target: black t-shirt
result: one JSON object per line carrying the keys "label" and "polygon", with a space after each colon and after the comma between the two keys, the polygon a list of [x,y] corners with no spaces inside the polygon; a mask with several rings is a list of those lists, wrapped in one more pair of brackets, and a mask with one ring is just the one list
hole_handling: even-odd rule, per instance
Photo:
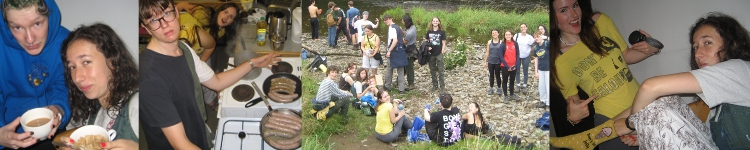
{"label": "black t-shirt", "polygon": [[193,79],[192,74],[186,61],[185,55],[174,57],[157,53],[151,50],[144,50],[140,57],[140,111],[140,118],[145,136],[147,140],[149,149],[174,149],[171,145],[162,131],[162,128],[172,126],[178,123],[182,122],[186,135],[190,142],[202,149],[210,149],[206,137],[205,126],[195,98]]}
{"label": "black t-shirt", "polygon": [[454,107],[449,111],[444,109],[438,112],[432,113],[430,117],[430,121],[438,124],[438,133],[436,139],[436,143],[441,146],[448,146],[452,145],[460,140],[461,136],[461,117],[459,113],[459,108]]}
{"label": "black t-shirt", "polygon": [[441,30],[438,31],[430,30],[426,33],[427,40],[429,41],[430,48],[431,46],[432,48],[431,52],[432,56],[436,56],[441,54],[443,45],[441,41],[446,40],[446,36],[445,31]]}
{"label": "black t-shirt", "polygon": [[346,18],[348,17],[346,17],[344,12],[343,9],[339,9],[337,12],[337,16],[335,17],[341,17],[341,22],[338,24],[341,26],[345,26],[346,24]]}

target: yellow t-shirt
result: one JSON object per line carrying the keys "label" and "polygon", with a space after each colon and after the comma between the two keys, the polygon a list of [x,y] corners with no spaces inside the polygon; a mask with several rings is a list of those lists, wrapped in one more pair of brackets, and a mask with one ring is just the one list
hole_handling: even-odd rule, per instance
{"label": "yellow t-shirt", "polygon": [[612,20],[606,14],[601,14],[595,25],[598,27],[603,49],[609,54],[603,57],[594,53],[584,44],[579,42],[566,52],[558,57],[555,63],[562,93],[567,98],[578,93],[576,86],[580,86],[589,96],[599,95],[594,101],[594,105],[596,113],[612,118],[627,108],[631,106],[639,87],[639,84],[632,74],[622,54],[628,47]]}
{"label": "yellow t-shirt", "polygon": [[393,123],[391,123],[390,116],[390,112],[393,108],[393,105],[390,103],[383,103],[378,106],[378,107],[376,115],[376,124],[375,129],[377,133],[382,135],[390,133],[393,129]]}
{"label": "yellow t-shirt", "polygon": [[[196,26],[202,28],[205,32],[210,32],[209,24],[209,20],[211,16],[209,12],[206,7],[198,5],[200,6],[196,6],[196,10],[192,13],[181,13],[179,18],[180,24],[180,34],[179,38],[185,40],[193,48],[197,55],[201,55],[204,49],[200,45],[198,36],[196,31]],[[220,29],[218,33],[220,37],[224,35],[224,29]],[[205,36],[210,36],[209,34]],[[216,39],[216,37],[213,38]]]}
{"label": "yellow t-shirt", "polygon": [[373,33],[371,36],[365,35],[362,44],[364,45],[365,49],[375,49],[376,47],[376,45],[377,35]]}

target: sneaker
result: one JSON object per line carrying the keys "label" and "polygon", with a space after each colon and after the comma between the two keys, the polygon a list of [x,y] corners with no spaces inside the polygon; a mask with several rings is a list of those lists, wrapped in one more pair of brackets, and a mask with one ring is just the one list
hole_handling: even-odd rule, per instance
{"label": "sneaker", "polygon": [[502,90],[499,86],[496,90],[497,95],[503,95],[503,92],[500,90]]}
{"label": "sneaker", "polygon": [[509,97],[506,96],[502,98],[504,99],[503,103],[508,104],[509,102]]}
{"label": "sneaker", "polygon": [[492,95],[493,93],[493,89],[494,88],[490,87],[488,93],[488,95]]}
{"label": "sneaker", "polygon": [[545,103],[541,102],[539,102],[533,105],[535,108],[544,108],[548,107]]}
{"label": "sneaker", "polygon": [[518,101],[519,99],[519,97],[515,96],[517,95],[512,94],[509,96],[511,100]]}
{"label": "sneaker", "polygon": [[399,94],[405,94],[405,91],[399,91]]}

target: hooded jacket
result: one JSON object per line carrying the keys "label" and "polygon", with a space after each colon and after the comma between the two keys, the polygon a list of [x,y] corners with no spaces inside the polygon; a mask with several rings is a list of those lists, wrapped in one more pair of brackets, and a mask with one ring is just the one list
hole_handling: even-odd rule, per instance
{"label": "hooded jacket", "polygon": [[[70,119],[71,113],[70,106],[68,100],[68,89],[65,84],[64,67],[60,53],[63,40],[68,36],[69,30],[61,26],[61,15],[58,7],[54,0],[44,0],[49,9],[48,24],[48,34],[43,49],[40,54],[33,56],[27,53],[13,36],[7,22],[0,20],[0,32],[2,40],[0,43],[0,126],[4,126],[19,117],[28,110],[53,105],[60,107],[64,114],[62,121],[57,129],[63,129],[67,124]],[[23,129],[19,125],[17,132],[22,133]],[[0,10],[0,14],[4,13]]]}

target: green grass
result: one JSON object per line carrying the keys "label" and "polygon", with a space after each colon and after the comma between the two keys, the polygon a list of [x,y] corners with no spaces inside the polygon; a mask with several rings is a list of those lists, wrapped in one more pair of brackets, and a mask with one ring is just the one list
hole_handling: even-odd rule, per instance
{"label": "green grass", "polygon": [[[410,150],[437,149],[458,150],[464,150],[468,149],[473,150],[512,150],[519,149],[524,146],[515,147],[517,146],[509,146],[503,145],[498,142],[492,140],[480,139],[463,139],[452,146],[446,147],[442,147],[437,145],[432,142],[422,142],[414,143],[403,146],[399,146],[398,150],[399,149]],[[536,147],[532,149],[541,149]]]}
{"label": "green grass", "polygon": [[[418,38],[421,38],[426,33],[428,25],[433,17],[439,17],[444,27],[447,32],[448,36],[467,37],[469,36],[476,39],[475,41],[483,42],[489,40],[491,36],[489,32],[493,29],[503,30],[510,30],[514,33],[520,32],[519,27],[520,23],[526,23],[529,29],[527,33],[532,34],[537,31],[538,25],[543,25],[548,26],[549,22],[549,14],[546,9],[540,7],[521,13],[514,10],[501,10],[500,8],[484,7],[474,7],[460,6],[457,10],[450,12],[443,10],[429,10],[419,6],[411,7],[409,12],[418,30]],[[392,15],[396,23],[400,23],[402,16],[406,13],[405,8],[400,6],[387,10],[383,13]],[[383,23],[381,26],[384,27]]]}
{"label": "green grass", "polygon": [[[310,101],[317,93],[318,83],[322,81],[323,76],[321,72],[317,72],[313,73],[304,71],[302,76],[303,88],[303,101],[302,105],[303,119],[303,139],[304,143],[303,147],[306,149],[332,149],[334,144],[329,141],[332,135],[344,133],[356,133],[356,139],[351,139],[353,142],[362,140],[374,133],[375,118],[372,116],[366,116],[358,109],[350,107],[348,113],[348,120],[338,115],[334,115],[323,122],[314,118],[309,112],[312,108]],[[308,62],[303,60],[302,66],[306,66]]]}
{"label": "green grass", "polygon": [[[333,149],[335,143],[330,138],[335,135],[340,134],[356,134],[356,138],[349,139],[349,142],[359,142],[374,134],[374,125],[376,121],[374,116],[366,116],[358,109],[350,107],[348,114],[349,121],[347,121],[339,115],[335,115],[325,121],[320,121],[311,117],[313,116],[308,112],[312,109],[310,101],[317,93],[318,83],[323,79],[323,73],[319,71],[312,73],[304,70],[302,78],[303,86],[303,100],[302,105],[303,119],[303,131],[302,146],[304,149],[321,150],[328,150]],[[400,143],[397,149],[415,150],[432,149],[458,149],[463,150],[468,149],[475,150],[494,149],[509,150],[518,149],[513,146],[507,146],[491,140],[477,139],[463,139],[454,145],[447,147],[442,147],[437,145],[432,142],[423,142],[404,144]],[[405,92],[405,94],[393,94],[392,96],[397,99],[413,100],[426,97],[417,91],[413,90]],[[308,61],[303,59],[302,66],[306,66]],[[398,93],[397,89],[393,89],[388,93]],[[541,148],[533,148],[536,149],[543,149]]]}

